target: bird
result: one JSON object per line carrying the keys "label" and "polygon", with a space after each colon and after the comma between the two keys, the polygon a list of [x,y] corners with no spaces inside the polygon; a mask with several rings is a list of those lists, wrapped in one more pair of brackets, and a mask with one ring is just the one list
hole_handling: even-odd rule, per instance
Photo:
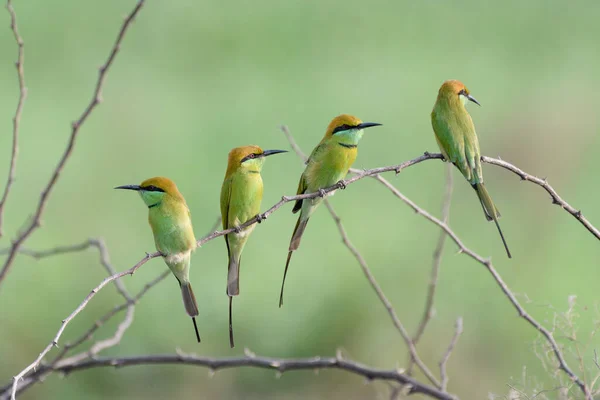
{"label": "bird", "polygon": [[173,181],[165,177],[154,177],[144,181],[139,185],[127,185],[115,187],[115,189],[124,189],[137,191],[148,208],[149,212],[149,223],[153,233],[156,248],[179,283],[186,312],[192,318],[198,344],[201,341],[195,317],[199,315],[197,303],[189,278],[190,260],[192,251],[196,249],[196,241],[191,220],[191,214],[184,198]]}
{"label": "bird", "polygon": [[341,181],[346,175],[356,158],[358,143],[364,134],[364,129],[382,125],[381,123],[363,122],[353,115],[342,114],[335,117],[329,124],[324,136],[318,145],[314,148],[307,161],[307,165],[300,179],[297,191],[297,195],[318,192],[321,196],[308,199],[301,199],[296,201],[292,210],[293,214],[301,211],[293,232],[288,251],[279,300],[279,307],[283,306],[283,294],[286,276],[293,251],[298,250],[303,233],[312,214],[322,201],[326,193],[322,190]]}
{"label": "bird", "polygon": [[[229,153],[227,168],[221,190],[220,203],[223,229],[238,227],[259,214],[263,195],[263,183],[260,173],[266,156],[288,152],[284,150],[264,150],[254,145],[233,148]],[[239,274],[242,251],[249,237],[256,225],[253,224],[242,229],[238,229],[224,236],[227,248],[229,261],[226,292],[229,297],[229,327],[230,347],[234,348],[234,339],[232,323],[232,297],[239,295]]]}
{"label": "bird", "polygon": [[465,106],[468,100],[480,106],[479,102],[473,97],[463,83],[457,80],[447,80],[440,87],[437,98],[431,114],[431,120],[437,143],[444,158],[456,166],[476,192],[482,206],[486,219],[495,222],[507,254],[508,258],[512,258],[511,254],[498,221],[500,214],[484,184],[481,162],[481,154],[477,134],[472,119]]}

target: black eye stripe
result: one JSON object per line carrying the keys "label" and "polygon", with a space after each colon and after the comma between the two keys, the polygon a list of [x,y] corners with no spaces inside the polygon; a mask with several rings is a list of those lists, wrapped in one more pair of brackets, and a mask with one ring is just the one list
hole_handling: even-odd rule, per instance
{"label": "black eye stripe", "polygon": [[147,185],[149,186],[144,186],[140,188],[145,191],[160,192],[165,192],[164,190],[160,188],[153,185]]}
{"label": "black eye stripe", "polygon": [[332,134],[334,134],[338,132],[348,130],[353,128],[354,127],[347,124],[343,124],[343,125],[338,126],[333,130]]}
{"label": "black eye stripe", "polygon": [[467,95],[465,89],[463,89],[457,94],[459,95],[467,96],[465,95]]}
{"label": "black eye stripe", "polygon": [[260,153],[251,153],[245,157],[239,162],[242,163],[250,159],[253,159],[261,157],[264,154]]}

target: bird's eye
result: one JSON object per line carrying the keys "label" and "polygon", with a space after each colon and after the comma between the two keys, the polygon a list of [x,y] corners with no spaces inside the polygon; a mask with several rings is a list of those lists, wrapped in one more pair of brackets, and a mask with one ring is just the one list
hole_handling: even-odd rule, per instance
{"label": "bird's eye", "polygon": [[250,155],[248,156],[250,159],[254,159],[255,158],[255,154],[254,153],[250,153],[252,154],[248,154]]}
{"label": "bird's eye", "polygon": [[461,95],[466,96],[466,91],[467,90],[463,89],[458,93],[459,97]]}
{"label": "bird's eye", "polygon": [[338,126],[334,129],[333,134],[337,133],[338,132],[348,130],[352,128],[351,126],[347,124],[343,124],[343,125]]}

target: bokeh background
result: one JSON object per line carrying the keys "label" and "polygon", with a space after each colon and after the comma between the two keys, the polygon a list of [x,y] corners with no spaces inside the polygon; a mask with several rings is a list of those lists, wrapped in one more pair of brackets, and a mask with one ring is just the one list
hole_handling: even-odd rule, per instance
{"label": "bokeh background", "polygon": [[[104,237],[117,270],[127,269],[154,247],[145,208],[136,194],[112,190],[113,186],[138,183],[151,176],[164,175],[175,180],[191,208],[197,237],[209,231],[219,213],[219,194],[229,149],[255,143],[265,148],[290,149],[278,126],[286,123],[306,153],[317,144],[331,118],[342,112],[385,125],[366,132],[355,166],[363,169],[394,164],[437,149],[428,117],[441,82],[450,78],[463,80],[483,107],[470,106],[484,155],[499,156],[548,181],[597,226],[600,222],[598,173],[600,61],[598,49],[600,6],[598,1],[372,1],[180,1],[148,2],[135,21],[107,78],[103,102],[84,125],[73,154],[52,194],[40,229],[27,241],[26,248],[41,249],[80,242],[89,237]],[[200,308],[201,345],[196,344],[174,279],[170,276],[136,306],[135,321],[119,345],[104,355],[126,355],[183,352],[220,357],[241,355],[245,346],[260,355],[285,357],[332,356],[339,347],[351,358],[383,369],[406,365],[406,348],[352,256],[345,248],[325,207],[314,214],[288,276],[285,308],[279,309],[277,303],[286,252],[295,219],[289,204],[256,229],[244,252],[240,296],[235,302],[236,349],[230,351],[227,338],[226,251],[222,238],[208,243],[194,254],[191,275]],[[577,295],[577,332],[589,373],[593,372],[592,351],[600,346],[600,339],[588,337],[598,318],[599,244],[577,221],[554,205],[543,190],[500,168],[484,165],[488,187],[503,215],[501,223],[515,259],[507,260],[494,225],[485,222],[475,194],[456,172],[450,224],[467,245],[484,256],[492,256],[498,270],[533,315],[551,328],[556,315],[567,309],[567,297]],[[70,125],[87,105],[101,66],[133,1],[86,2],[61,0],[50,3],[17,1],[15,5],[26,46],[25,69],[29,93],[22,120],[17,180],[6,207],[6,236],[0,239],[0,248],[6,247],[32,212],[70,134]],[[537,332],[520,318],[485,270],[448,244],[444,253],[434,317],[418,349],[433,370],[452,336],[455,318],[463,316],[465,331],[449,363],[450,391],[468,400],[507,394],[508,384],[549,390],[558,384],[552,373],[545,372],[535,353]],[[221,371],[211,378],[206,369],[181,366],[145,366],[122,369],[97,369],[62,378],[55,376],[23,394],[22,399],[133,399],[156,398],[199,399],[359,399],[388,397],[388,386],[337,371],[285,373],[279,380],[272,371],[245,369]],[[413,332],[421,316],[438,230],[372,180],[362,180],[331,199],[354,244],[362,252],[405,325]],[[0,377],[3,384],[35,358],[69,314],[105,275],[93,250],[36,261],[21,255],[0,290]],[[0,32],[0,178],[3,186],[9,161],[13,115],[18,93],[15,69],[16,47],[4,12]],[[444,164],[432,160],[387,178],[419,205],[439,216],[444,184]],[[264,210],[284,194],[294,194],[303,166],[293,153],[269,158],[262,173],[265,183]],[[103,290],[64,332],[62,343],[74,339],[122,299],[111,285]],[[156,258],[124,282],[133,293],[167,267]],[[567,346],[568,360],[579,373],[572,343],[558,330],[558,342]],[[96,332],[96,340],[112,335],[119,317]]]}

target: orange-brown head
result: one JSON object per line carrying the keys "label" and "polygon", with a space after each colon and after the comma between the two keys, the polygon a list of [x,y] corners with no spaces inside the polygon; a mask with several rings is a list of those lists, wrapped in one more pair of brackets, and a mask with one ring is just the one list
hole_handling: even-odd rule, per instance
{"label": "orange-brown head", "polygon": [[464,105],[467,100],[473,102],[478,105],[481,105],[474,97],[470,95],[470,92],[463,83],[457,80],[446,80],[442,85],[439,90],[438,95],[438,101],[447,101],[451,102],[458,101]]}
{"label": "orange-brown head", "polygon": [[264,162],[264,158],[271,155],[288,152],[284,150],[263,150],[258,146],[252,145],[233,148],[229,153],[228,158],[228,164],[226,172],[226,177],[228,177],[235,172],[241,169],[249,170],[255,172],[260,172]]}
{"label": "orange-brown head", "polygon": [[329,124],[325,134],[325,138],[331,137],[335,135],[349,132],[354,131],[358,131],[370,127],[376,126],[380,126],[382,124],[367,122],[363,122],[358,118],[354,116],[346,114],[342,114],[335,117]]}
{"label": "orange-brown head", "polygon": [[124,189],[138,191],[148,207],[153,207],[159,204],[165,195],[169,195],[172,199],[185,202],[175,183],[171,180],[165,177],[154,177],[143,181],[140,185],[125,185],[116,187],[115,189]]}

